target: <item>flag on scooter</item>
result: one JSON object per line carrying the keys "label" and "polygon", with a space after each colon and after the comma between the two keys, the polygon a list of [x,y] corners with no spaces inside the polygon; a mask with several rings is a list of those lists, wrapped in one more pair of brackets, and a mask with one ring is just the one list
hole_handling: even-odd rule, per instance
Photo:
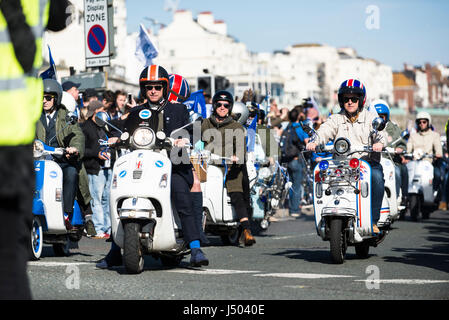
{"label": "flag on scooter", "polygon": [[57,76],[55,63],[52,57],[51,51],[49,46],[48,45],[49,55],[49,59],[50,67],[46,70],[41,73],[40,76],[43,80],[46,79],[52,79],[57,80]]}
{"label": "flag on scooter", "polygon": [[188,100],[184,101],[184,104],[188,107],[189,111],[189,112],[198,113],[204,118],[207,118],[207,113],[206,104],[203,92],[203,90],[201,89],[190,94]]}
{"label": "flag on scooter", "polygon": [[[248,120],[247,125],[247,152],[254,152],[255,144],[256,131],[257,127],[257,122],[258,116],[256,113],[256,115],[252,120]],[[258,106],[258,110],[260,108],[259,104]]]}
{"label": "flag on scooter", "polygon": [[145,28],[141,23],[140,28],[139,35],[137,38],[135,55],[140,62],[147,66],[151,65],[153,64],[152,60],[158,56],[158,51],[150,39],[150,37]]}

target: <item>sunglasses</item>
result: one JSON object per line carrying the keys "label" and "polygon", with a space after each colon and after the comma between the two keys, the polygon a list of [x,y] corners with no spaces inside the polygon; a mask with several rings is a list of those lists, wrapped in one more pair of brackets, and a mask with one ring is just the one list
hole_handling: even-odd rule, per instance
{"label": "sunglasses", "polygon": [[230,104],[228,103],[224,104],[226,103],[222,103],[218,102],[216,104],[215,102],[215,107],[218,108],[223,106],[224,107],[228,109],[230,108]]}
{"label": "sunglasses", "polygon": [[359,101],[359,98],[357,97],[343,97],[343,101],[344,103],[348,103],[351,99],[352,103],[355,103]]}
{"label": "sunglasses", "polygon": [[421,120],[417,122],[420,124],[426,124],[429,122],[426,120]]}
{"label": "sunglasses", "polygon": [[159,91],[161,91],[163,87],[162,85],[148,85],[144,87],[148,90],[153,90],[154,87],[154,90]]}
{"label": "sunglasses", "polygon": [[55,98],[53,97],[55,96],[50,95],[45,95],[43,96],[46,101],[50,101]]}

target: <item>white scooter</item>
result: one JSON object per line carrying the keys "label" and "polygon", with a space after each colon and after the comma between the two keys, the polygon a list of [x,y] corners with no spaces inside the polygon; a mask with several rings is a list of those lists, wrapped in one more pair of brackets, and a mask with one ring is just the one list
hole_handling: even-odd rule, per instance
{"label": "white scooter", "polygon": [[433,159],[433,155],[424,153],[422,149],[417,149],[411,154],[407,154],[405,155],[414,159],[406,164],[409,176],[409,186],[408,190],[409,196],[409,202],[410,214],[413,220],[417,221],[420,211],[423,219],[428,218],[430,213],[436,208],[435,201],[436,194],[433,189],[434,169],[432,163],[424,159]]}
{"label": "white scooter", "polygon": [[239,223],[235,211],[231,205],[230,196],[229,198],[225,184],[224,176],[220,167],[226,167],[231,164],[231,159],[212,154],[206,150],[201,151],[203,159],[207,162],[207,180],[201,183],[201,187],[203,194],[203,208],[206,218],[205,231],[220,236],[223,243],[227,245],[237,245],[239,241]]}
{"label": "white scooter", "polygon": [[[322,160],[314,169],[314,208],[317,233],[325,241],[330,241],[330,251],[333,262],[341,264],[345,259],[346,251],[348,246],[355,246],[356,256],[363,258],[368,257],[370,245],[376,247],[385,238],[389,228],[383,229],[377,235],[373,231],[373,224],[371,212],[371,168],[367,161],[350,157],[355,152],[372,152],[371,146],[351,146],[349,140],[344,138],[338,138],[332,146],[323,146],[318,152],[328,151],[334,155],[332,160]],[[376,118],[373,122],[373,129],[372,135],[376,135],[378,131],[383,130],[384,124],[382,118]],[[386,216],[381,214],[378,225],[388,226]],[[302,127],[311,135],[312,128]]]}
{"label": "white scooter", "polygon": [[[44,243],[48,244],[52,244],[54,252],[56,256],[69,256],[70,242],[76,242],[81,239],[84,222],[79,205],[75,199],[73,214],[71,222],[72,226],[76,227],[77,232],[68,232],[66,228],[65,221],[66,215],[63,209],[63,173],[61,167],[53,160],[52,156],[62,156],[66,153],[63,148],[56,148],[48,146],[40,140],[34,140],[33,149],[34,164],[36,179],[35,191],[33,199],[33,221],[31,233],[30,254],[30,259],[35,260],[40,259]],[[67,125],[74,124],[77,120],[76,116],[68,116]]]}
{"label": "white scooter", "polygon": [[[178,266],[185,255],[191,253],[183,239],[180,220],[171,200],[171,176],[172,164],[166,151],[171,150],[173,141],[161,131],[156,133],[148,127],[138,127],[130,138],[127,132],[121,134],[121,139],[128,148],[130,152],[123,152],[114,164],[110,194],[110,207],[112,231],[114,242],[123,249],[124,265],[128,273],[136,274],[142,272],[144,265],[144,255],[150,255],[160,259],[164,266]],[[97,122],[101,125],[105,123],[120,131],[109,123],[107,114],[99,112],[96,117]]]}

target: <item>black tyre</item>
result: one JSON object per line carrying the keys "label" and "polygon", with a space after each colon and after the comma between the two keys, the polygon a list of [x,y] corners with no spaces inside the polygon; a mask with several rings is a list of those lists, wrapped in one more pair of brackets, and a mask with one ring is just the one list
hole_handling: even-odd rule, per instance
{"label": "black tyre", "polygon": [[369,251],[370,247],[368,243],[364,242],[360,243],[355,244],[355,248],[356,256],[359,258],[363,259],[368,258],[369,254]]}
{"label": "black tyre", "polygon": [[179,266],[183,258],[183,256],[181,255],[175,255],[171,256],[167,255],[161,255],[160,258],[162,265],[166,267],[175,267]]}
{"label": "black tyre", "polygon": [[409,196],[410,209],[410,213],[412,220],[417,221],[419,215],[421,210],[421,203],[420,196],[417,194],[413,194]]}
{"label": "black tyre", "polygon": [[67,241],[64,243],[56,243],[51,246],[53,246],[53,250],[56,257],[66,257],[70,255],[70,242],[68,238]]}
{"label": "black tyre", "polygon": [[134,222],[129,222],[124,225],[124,252],[123,256],[124,264],[126,271],[131,274],[137,274],[143,272],[144,262],[140,241],[140,232],[141,228],[139,224]]}
{"label": "black tyre", "polygon": [[33,219],[33,223],[31,231],[31,241],[29,249],[30,253],[30,259],[33,260],[39,260],[40,257],[42,252],[43,244],[43,231],[41,222],[39,218],[35,216]]}
{"label": "black tyre", "polygon": [[238,228],[233,228],[235,229],[230,230],[228,234],[220,236],[223,243],[223,244],[228,245],[238,245],[239,243],[239,239],[240,233]]}
{"label": "black tyre", "polygon": [[347,246],[345,233],[343,229],[343,219],[333,218],[330,223],[330,250],[332,261],[337,264],[341,264],[344,263]]}

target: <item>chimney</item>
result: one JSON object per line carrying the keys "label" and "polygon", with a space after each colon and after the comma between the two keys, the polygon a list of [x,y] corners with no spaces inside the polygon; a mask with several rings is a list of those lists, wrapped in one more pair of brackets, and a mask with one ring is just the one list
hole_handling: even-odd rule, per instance
{"label": "chimney", "polygon": [[208,11],[204,11],[204,12],[199,13],[197,18],[198,24],[199,24],[207,30],[212,31],[213,31],[214,27],[214,18],[212,12]]}
{"label": "chimney", "polygon": [[173,22],[180,23],[190,22],[194,20],[193,19],[192,12],[187,10],[178,10],[174,13]]}
{"label": "chimney", "polygon": [[218,20],[214,22],[214,31],[219,34],[223,35],[227,35],[227,24],[222,20]]}

